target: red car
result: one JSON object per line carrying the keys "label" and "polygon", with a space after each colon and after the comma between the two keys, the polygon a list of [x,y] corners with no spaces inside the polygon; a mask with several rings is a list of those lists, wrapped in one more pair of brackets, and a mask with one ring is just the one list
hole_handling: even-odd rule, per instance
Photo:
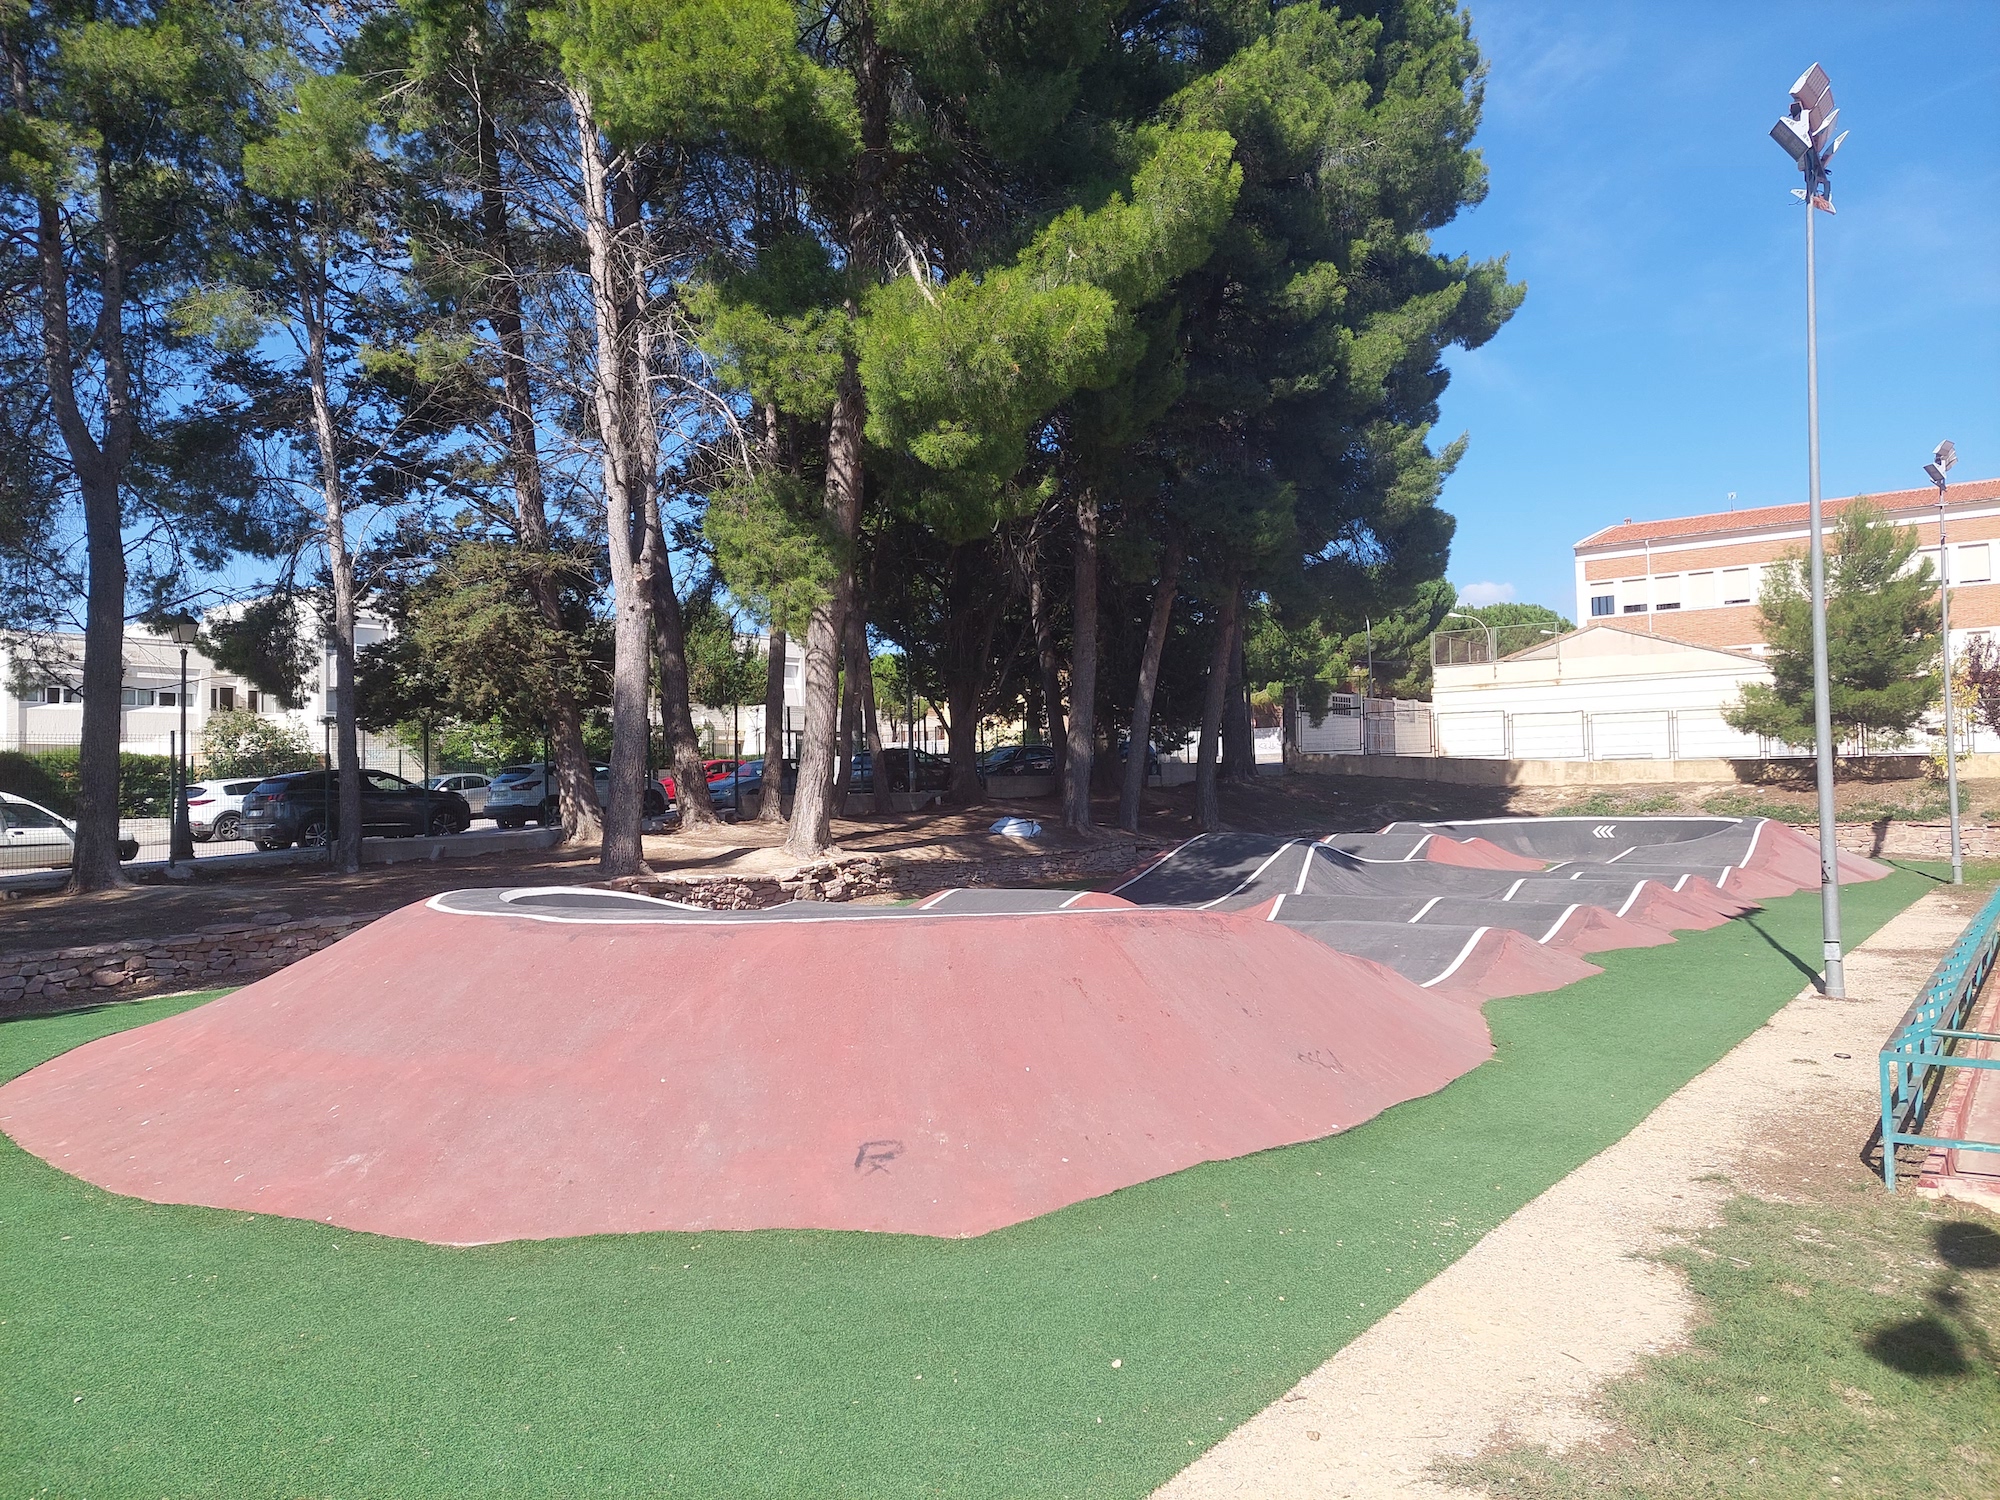
{"label": "red car", "polygon": [[[736,760],[722,759],[711,759],[704,761],[705,780],[711,784],[732,774],[740,763]],[[676,784],[671,774],[663,771],[659,777],[660,784],[670,800],[676,796]]]}

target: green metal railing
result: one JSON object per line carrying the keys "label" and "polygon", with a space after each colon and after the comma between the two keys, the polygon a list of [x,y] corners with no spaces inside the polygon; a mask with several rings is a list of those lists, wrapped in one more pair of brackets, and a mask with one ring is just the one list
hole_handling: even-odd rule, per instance
{"label": "green metal railing", "polygon": [[2000,951],[2000,892],[1995,893],[1936,966],[1916,1003],[1906,1013],[1879,1054],[1883,1181],[1891,1193],[1897,1188],[1896,1148],[1908,1144],[1964,1150],[2000,1151],[2000,1143],[1923,1134],[1923,1128],[1953,1069],[2000,1070],[2000,1058],[1981,1058],[1958,1055],[1961,1043],[2000,1043],[2000,1034],[1968,1030],[1967,1023]]}

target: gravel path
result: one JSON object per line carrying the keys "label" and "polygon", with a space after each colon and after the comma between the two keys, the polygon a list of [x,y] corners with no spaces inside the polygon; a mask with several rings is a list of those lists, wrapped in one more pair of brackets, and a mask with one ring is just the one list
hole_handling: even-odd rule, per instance
{"label": "gravel path", "polygon": [[1757,1177],[1763,1145],[1803,1116],[1849,1120],[1854,1151],[1867,1138],[1877,1109],[1876,1052],[1938,959],[1984,900],[1985,891],[1939,887],[1900,914],[1848,956],[1849,1001],[1828,1001],[1809,988],[1731,1053],[1669,1098],[1633,1132],[1524,1207],[1432,1282],[1157,1492],[1159,1500],[1288,1500],[1292,1497],[1467,1497],[1426,1476],[1436,1460],[1473,1455],[1501,1436],[1561,1446],[1598,1435],[1590,1399],[1597,1386],[1630,1370],[1642,1355],[1677,1343],[1689,1327],[1693,1302],[1677,1274],[1652,1258],[1685,1230],[1707,1227],[1736,1180]]}

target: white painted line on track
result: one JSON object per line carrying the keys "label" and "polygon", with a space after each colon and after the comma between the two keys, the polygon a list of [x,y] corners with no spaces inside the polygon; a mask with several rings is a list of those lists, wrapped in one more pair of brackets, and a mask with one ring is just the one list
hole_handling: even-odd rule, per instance
{"label": "white painted line on track", "polygon": [[1087,891],[1082,891],[1074,895],[1063,902],[1058,909],[1066,909],[1085,896],[1094,893]]}
{"label": "white painted line on track", "polygon": [[1281,893],[1273,902],[1272,908],[1266,920],[1275,922],[1278,918],[1286,893]]}
{"label": "white painted line on track", "polygon": [[1415,860],[1425,847],[1436,836],[1427,832],[1418,842],[1409,853],[1404,856],[1401,862],[1410,862]]}
{"label": "white painted line on track", "polygon": [[1291,894],[1303,894],[1307,879],[1314,862],[1314,851],[1319,845],[1315,843],[1307,846],[1305,858],[1302,863],[1297,882]]}
{"label": "white painted line on track", "polygon": [[1643,890],[1648,881],[1641,879],[1634,887],[1624,902],[1617,911],[1616,915],[1622,918],[1636,901]]}
{"label": "white painted line on track", "polygon": [[1672,888],[1674,892],[1678,893],[1682,891],[1687,881],[1692,878],[1691,874],[1683,874],[1677,879]]}
{"label": "white painted line on track", "polygon": [[1606,864],[1615,863],[1623,859],[1631,853],[1636,851],[1639,846],[1633,846],[1624,850],[1619,854],[1614,856],[1609,860],[1605,862]]}
{"label": "white painted line on track", "polygon": [[1419,911],[1412,918],[1408,919],[1408,924],[1417,924],[1436,905],[1442,900],[1442,896],[1436,896],[1429,899]]}
{"label": "white painted line on track", "polygon": [[1196,910],[1206,910],[1234,897],[1253,886],[1266,869],[1288,849],[1295,846],[1299,840],[1290,840],[1270,855],[1247,877],[1235,887],[1223,895],[1196,906]]}
{"label": "white painted line on track", "polygon": [[1546,945],[1557,933],[1573,913],[1579,909],[1581,903],[1572,903],[1564,911],[1538,941],[1541,945]]}
{"label": "white painted line on track", "polygon": [[1511,901],[1513,897],[1521,888],[1525,881],[1525,877],[1516,880],[1501,899],[1505,901]]}
{"label": "white painted line on track", "polygon": [[947,888],[918,906],[917,910],[928,910],[940,903],[960,888]]}
{"label": "white painted line on track", "polygon": [[1437,985],[1452,975],[1466,960],[1480,941],[1491,929],[1483,926],[1475,930],[1453,961],[1440,973],[1430,980],[1422,982],[1420,987],[1427,988]]}
{"label": "white painted line on track", "polygon": [[1109,894],[1116,894],[1159,870],[1188,847],[1206,837],[1206,834],[1198,834],[1169,851],[1153,863],[1112,890]]}

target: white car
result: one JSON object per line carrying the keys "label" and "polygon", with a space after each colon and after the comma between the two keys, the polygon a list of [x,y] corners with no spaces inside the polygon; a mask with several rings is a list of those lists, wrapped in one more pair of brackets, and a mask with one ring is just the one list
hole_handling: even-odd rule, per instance
{"label": "white car", "polygon": [[260,776],[241,779],[204,781],[190,784],[187,789],[188,820],[192,836],[198,843],[216,839],[229,843],[241,838],[241,809],[244,797],[264,779]]}
{"label": "white car", "polygon": [[0,869],[11,870],[65,868],[71,865],[73,856],[73,823],[29,800],[0,792]]}
{"label": "white car", "polygon": [[464,798],[475,817],[486,816],[487,791],[492,779],[479,773],[450,773],[432,777],[427,784],[433,790],[454,791]]}

